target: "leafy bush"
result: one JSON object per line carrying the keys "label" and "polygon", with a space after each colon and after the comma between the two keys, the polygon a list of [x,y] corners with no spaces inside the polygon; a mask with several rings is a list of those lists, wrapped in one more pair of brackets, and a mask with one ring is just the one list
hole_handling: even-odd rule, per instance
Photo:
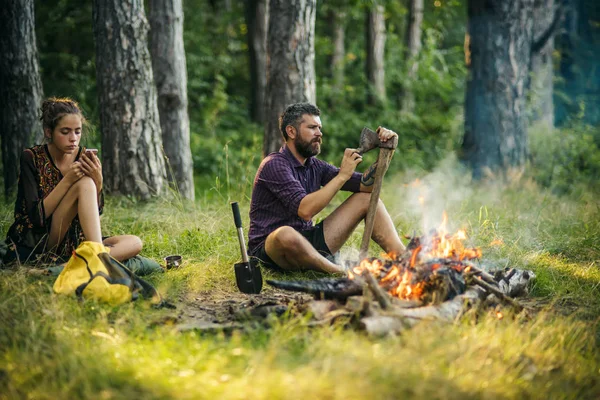
{"label": "leafy bush", "polygon": [[597,177],[600,176],[600,128],[582,124],[578,124],[571,127],[558,130],[549,130],[538,127],[530,130],[531,166],[531,173],[536,181],[558,193],[568,193],[576,189],[575,182],[596,190],[600,189]]}

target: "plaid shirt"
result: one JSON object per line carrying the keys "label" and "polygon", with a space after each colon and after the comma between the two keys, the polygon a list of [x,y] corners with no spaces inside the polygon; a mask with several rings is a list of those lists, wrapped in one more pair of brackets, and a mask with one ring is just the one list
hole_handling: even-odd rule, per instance
{"label": "plaid shirt", "polygon": [[[313,229],[313,220],[305,221],[298,216],[298,209],[301,201],[305,196],[318,190],[334,178],[339,173],[339,168],[313,157],[309,157],[303,165],[296,159],[285,144],[278,153],[271,153],[264,159],[259,167],[255,177],[250,208],[249,254],[253,255],[264,243],[268,235],[276,229],[282,226],[289,226],[299,231]],[[349,180],[343,185],[342,190],[360,192],[360,185],[361,173],[355,172]]]}

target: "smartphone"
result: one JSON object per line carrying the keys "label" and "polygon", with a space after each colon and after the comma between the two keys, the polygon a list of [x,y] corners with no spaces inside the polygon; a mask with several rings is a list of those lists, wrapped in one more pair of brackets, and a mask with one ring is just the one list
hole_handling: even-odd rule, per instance
{"label": "smartphone", "polygon": [[94,153],[92,154],[97,155],[98,151],[98,149],[92,149],[88,148],[87,150],[86,148],[86,153]]}

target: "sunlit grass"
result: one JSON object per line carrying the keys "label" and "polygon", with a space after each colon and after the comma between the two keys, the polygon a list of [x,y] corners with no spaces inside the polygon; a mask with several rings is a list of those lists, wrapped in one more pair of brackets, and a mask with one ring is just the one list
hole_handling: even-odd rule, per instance
{"label": "sunlit grass", "polygon": [[[594,196],[557,197],[530,184],[505,189],[467,184],[448,190],[453,177],[433,191],[441,196],[452,227],[467,227],[470,245],[482,247],[485,264],[531,269],[539,276],[531,295],[547,306],[540,312],[514,315],[507,309],[500,321],[493,310],[472,310],[453,324],[423,323],[397,337],[367,338],[362,332],[339,325],[308,328],[305,316],[287,316],[266,327],[251,326],[234,334],[181,332],[170,321],[186,310],[155,309],[143,301],[114,307],[57,296],[51,290],[52,278],[31,278],[22,271],[0,276],[0,398],[70,398],[115,399],[119,398],[232,399],[312,398],[327,399],[391,398],[598,398],[600,394],[600,247],[600,209]],[[134,233],[145,242],[144,254],[159,261],[168,254],[182,254],[184,267],[149,279],[173,302],[190,301],[197,292],[217,293],[224,298],[237,292],[233,278],[233,264],[241,259],[227,195],[220,200],[201,200],[193,204],[160,200],[146,204],[109,198],[103,220],[105,234]],[[431,210],[413,205],[409,174],[386,178],[383,196],[398,228],[405,234],[423,233],[423,211],[439,214],[430,198]],[[11,221],[11,204],[0,208],[3,235]],[[362,227],[352,237],[344,252],[359,247]],[[247,196],[240,195],[243,221],[247,234]],[[314,278],[315,274],[297,274],[302,278]]]}

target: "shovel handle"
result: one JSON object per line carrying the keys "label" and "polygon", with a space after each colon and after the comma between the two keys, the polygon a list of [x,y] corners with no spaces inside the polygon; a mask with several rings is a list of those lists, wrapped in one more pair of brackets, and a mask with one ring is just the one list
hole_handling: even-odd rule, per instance
{"label": "shovel handle", "polygon": [[242,224],[239,208],[238,202],[232,202],[231,204],[235,223],[238,236],[239,246],[240,244],[240,250],[242,257],[242,261],[247,264],[249,261],[245,244],[245,241],[243,233]]}
{"label": "shovel handle", "polygon": [[238,202],[232,202],[231,205],[233,213],[234,219],[235,224],[236,228],[242,228],[242,224],[239,207]]}

